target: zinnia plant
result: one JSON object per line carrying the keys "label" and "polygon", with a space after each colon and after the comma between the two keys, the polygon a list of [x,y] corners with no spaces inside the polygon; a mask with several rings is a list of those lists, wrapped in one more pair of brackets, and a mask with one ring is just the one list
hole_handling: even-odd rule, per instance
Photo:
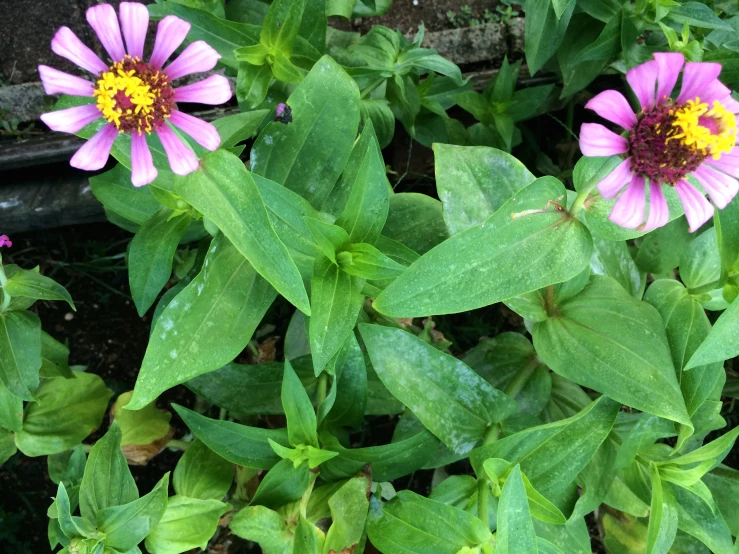
{"label": "zinnia plant", "polygon": [[[600,124],[586,123],[581,127],[580,146],[584,156],[623,156],[623,160],[597,187],[604,198],[615,198],[625,186],[625,191],[617,200],[609,217],[612,221],[626,228],[648,231],[666,225],[670,214],[661,186],[674,186],[682,204],[692,232],[698,229],[713,215],[714,207],[687,179],[692,175],[718,208],[725,208],[739,190],[739,151],[735,148],[737,128],[735,114],[739,112],[739,103],[732,98],[730,90],[718,80],[722,65],[715,63],[685,62],[681,53],[657,53],[651,60],[634,68],[627,73],[626,78],[640,104],[640,110],[635,114],[626,98],[618,91],[606,90],[590,100],[585,106],[607,120],[625,129],[626,133],[619,135]],[[682,70],[682,86],[676,98],[670,97]],[[649,211],[645,222],[645,191],[647,182],[649,186]]]}
{"label": "zinnia plant", "polygon": [[190,29],[190,24],[175,16],[168,16],[160,21],[152,54],[147,63],[143,61],[149,14],[145,5],[124,1],[120,5],[120,23],[113,7],[107,4],[93,6],[87,10],[86,17],[113,62],[107,65],[67,27],[60,28],[51,42],[52,51],[95,75],[94,83],[47,66],[39,65],[39,73],[46,92],[50,94],[66,94],[94,98],[94,103],[43,114],[41,118],[52,130],[74,133],[101,117],[108,121],[92,138],[75,153],[70,162],[73,167],[86,170],[98,170],[104,166],[116,137],[120,133],[131,134],[132,184],[142,186],[152,182],[158,176],[145,137],[155,131],[166,152],[172,172],[184,176],[198,168],[198,158],[173,131],[169,124],[179,128],[208,150],[216,150],[221,142],[218,133],[213,125],[178,110],[177,102],[191,102],[215,105],[228,101],[232,95],[227,78],[220,75],[214,75],[193,84],[174,88],[173,81],[189,75],[212,70],[221,56],[204,41],[196,41],[187,46],[177,58],[164,68],[165,63],[184,40]]}

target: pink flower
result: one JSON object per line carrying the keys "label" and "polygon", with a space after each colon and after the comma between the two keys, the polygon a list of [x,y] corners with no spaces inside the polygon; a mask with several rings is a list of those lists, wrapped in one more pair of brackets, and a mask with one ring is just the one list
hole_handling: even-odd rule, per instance
{"label": "pink flower", "polygon": [[12,247],[12,243],[8,236],[6,235],[0,235],[0,247]]}
{"label": "pink flower", "polygon": [[[621,156],[624,160],[597,185],[603,198],[612,199],[625,189],[614,205],[609,219],[622,227],[649,231],[665,225],[669,219],[669,211],[662,189],[662,185],[674,187],[683,206],[692,233],[702,226],[714,214],[714,206],[686,178],[692,175],[718,208],[723,209],[739,191],[739,150],[736,146],[737,127],[735,114],[739,113],[739,103],[732,98],[730,90],[717,79],[722,69],[719,63],[685,63],[682,53],[656,53],[653,59],[630,70],[626,77],[640,104],[640,110],[635,114],[624,96],[615,90],[604,91],[590,100],[585,106],[626,131],[619,135],[599,124],[583,123],[580,134],[580,147],[585,156]],[[682,88],[675,99],[670,98],[682,70]],[[649,187],[649,211],[645,222],[645,193]]]}
{"label": "pink flower", "polygon": [[172,15],[160,20],[152,54],[148,63],[142,60],[149,19],[148,9],[140,3],[122,2],[120,6],[120,22],[113,7],[107,4],[95,5],[87,10],[86,17],[112,61],[111,65],[106,64],[67,27],[60,28],[52,40],[52,51],[95,75],[94,83],[47,66],[39,66],[39,71],[46,93],[93,97],[96,103],[43,114],[40,118],[53,130],[75,134],[88,124],[102,117],[108,122],[74,154],[70,162],[73,167],[88,170],[99,170],[105,165],[116,137],[120,133],[131,134],[132,184],[138,187],[152,182],[158,176],[145,137],[152,132],[157,133],[163,145],[173,173],[184,176],[198,168],[198,160],[192,151],[180,140],[167,123],[178,127],[206,149],[215,151],[221,142],[214,125],[178,111],[177,102],[193,102],[214,105],[228,101],[232,95],[228,81],[224,76],[215,75],[190,85],[174,88],[172,81],[191,74],[207,71],[214,67],[221,56],[204,41],[193,42],[170,64],[163,68],[166,61],[183,42],[191,25]]}

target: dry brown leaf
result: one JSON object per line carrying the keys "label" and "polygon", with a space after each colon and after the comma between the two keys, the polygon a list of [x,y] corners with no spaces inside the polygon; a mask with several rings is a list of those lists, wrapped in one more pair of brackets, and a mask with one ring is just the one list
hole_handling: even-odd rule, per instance
{"label": "dry brown leaf", "polygon": [[171,426],[169,432],[163,437],[147,445],[135,445],[131,444],[122,446],[121,450],[129,465],[139,466],[143,466],[147,465],[148,461],[163,451],[167,444],[173,436],[175,431]]}
{"label": "dry brown leaf", "polygon": [[271,337],[260,343],[259,343],[257,348],[258,350],[257,363],[263,363],[272,362],[275,360],[276,352],[276,346],[281,337]]}

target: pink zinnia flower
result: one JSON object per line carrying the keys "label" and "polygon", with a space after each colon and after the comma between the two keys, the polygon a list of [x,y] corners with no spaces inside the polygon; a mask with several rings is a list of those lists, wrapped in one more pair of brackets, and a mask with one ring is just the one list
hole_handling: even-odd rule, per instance
{"label": "pink zinnia flower", "polygon": [[12,247],[12,243],[8,236],[6,235],[0,235],[0,247]]}
{"label": "pink zinnia flower", "polygon": [[[609,219],[622,227],[649,231],[664,225],[669,221],[669,211],[661,185],[674,187],[683,206],[692,233],[702,225],[714,214],[714,206],[685,177],[692,176],[720,209],[724,208],[739,191],[739,149],[735,147],[737,128],[735,114],[739,113],[739,104],[731,96],[731,91],[718,80],[722,65],[715,63],[685,63],[683,55],[678,53],[656,53],[653,59],[628,71],[626,78],[642,108],[635,114],[624,96],[615,90],[604,91],[590,100],[585,106],[627,131],[619,135],[599,124],[583,123],[580,135],[580,147],[585,156],[621,156],[624,160],[597,185],[603,198],[615,198],[624,187],[628,186],[615,203]],[[682,71],[682,88],[675,99],[670,97]],[[649,212],[645,223],[645,190],[649,185]]]}
{"label": "pink zinnia flower", "polygon": [[190,24],[174,16],[167,16],[159,22],[153,51],[148,63],[142,60],[150,13],[143,4],[122,1],[120,5],[120,22],[113,7],[105,3],[87,9],[86,17],[113,62],[109,67],[67,27],[60,28],[51,41],[52,51],[95,75],[94,83],[47,66],[39,66],[39,71],[46,93],[94,97],[96,103],[43,114],[40,118],[53,130],[74,134],[101,116],[108,122],[74,154],[70,162],[73,167],[86,170],[98,170],[104,166],[118,132],[131,134],[132,184],[142,186],[153,181],[157,175],[145,136],[153,131],[159,136],[173,172],[184,176],[198,168],[198,158],[177,136],[166,121],[179,128],[208,150],[216,150],[221,142],[215,126],[178,110],[176,102],[193,102],[214,105],[228,101],[232,95],[228,81],[224,76],[215,75],[193,84],[173,89],[172,81],[191,74],[207,71],[214,67],[221,56],[204,41],[193,42],[164,69],[163,64],[182,43],[190,29]]}

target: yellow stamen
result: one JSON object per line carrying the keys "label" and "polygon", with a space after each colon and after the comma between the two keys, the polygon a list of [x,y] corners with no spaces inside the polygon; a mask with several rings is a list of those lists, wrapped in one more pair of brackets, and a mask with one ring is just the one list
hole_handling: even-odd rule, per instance
{"label": "yellow stamen", "polygon": [[[105,119],[120,129],[122,117],[134,115],[141,116],[138,120],[138,131],[151,133],[152,127],[149,115],[159,94],[159,88],[154,89],[137,76],[134,70],[124,71],[122,62],[118,62],[112,65],[110,70],[102,73],[93,94],[97,101],[97,106]],[[133,110],[128,106],[124,109],[119,104],[115,97],[122,92],[133,106]]]}
{"label": "yellow stamen", "polygon": [[[696,98],[674,111],[675,119],[671,126],[676,132],[666,140],[681,140],[684,144],[713,157],[713,159],[719,159],[722,154],[732,150],[736,143],[737,125],[735,115],[727,110],[719,101],[714,101],[712,108],[706,103],[700,103],[700,98]],[[712,118],[716,124],[716,132],[712,132],[709,128],[701,125],[701,118],[705,123],[705,118]]]}

